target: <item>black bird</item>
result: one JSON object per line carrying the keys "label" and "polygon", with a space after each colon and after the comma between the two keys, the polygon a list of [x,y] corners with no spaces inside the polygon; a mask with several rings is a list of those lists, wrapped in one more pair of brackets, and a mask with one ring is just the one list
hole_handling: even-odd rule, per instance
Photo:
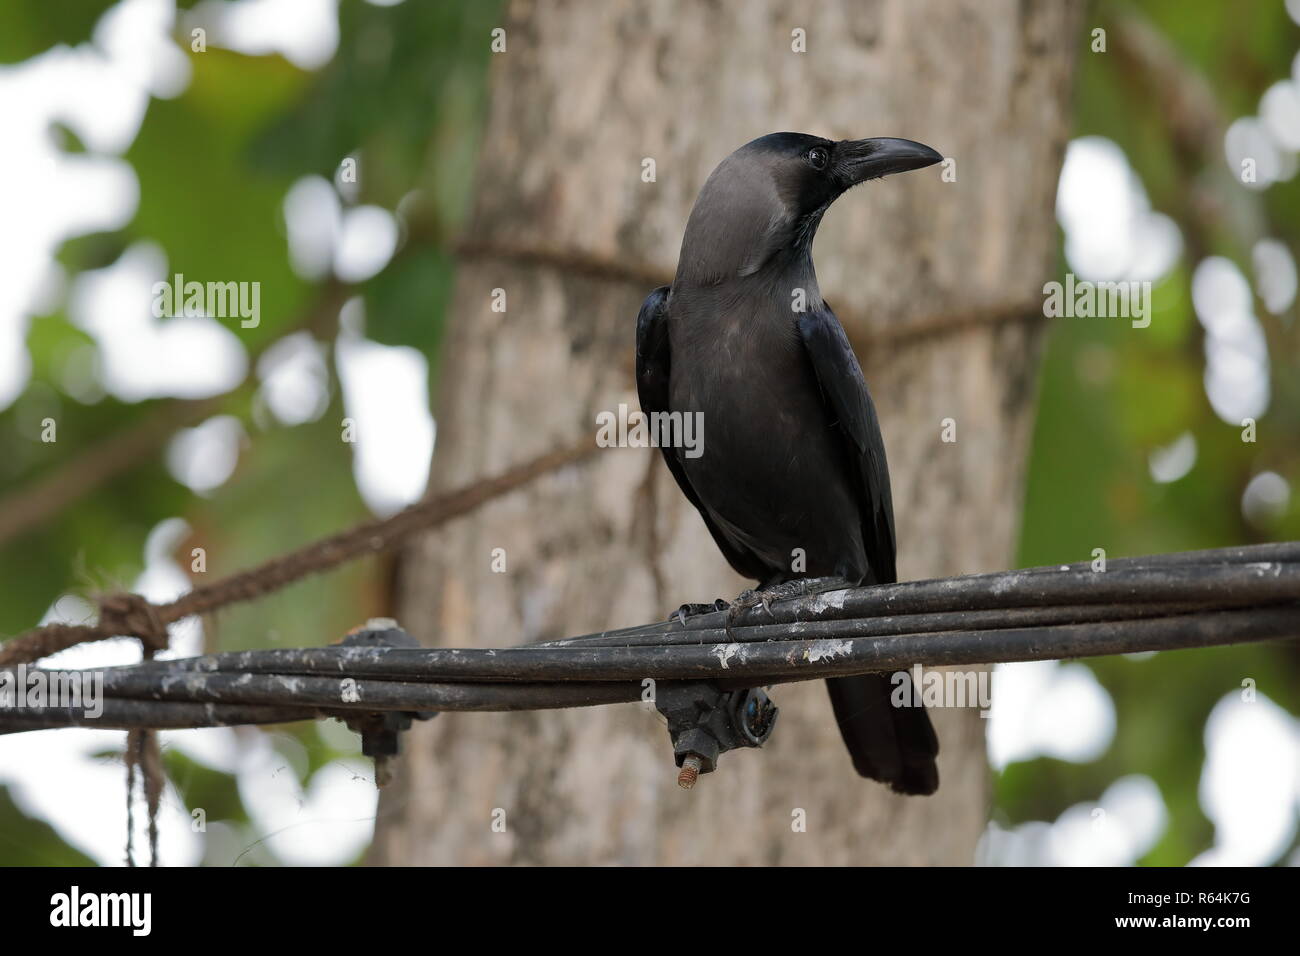
{"label": "black bird", "polygon": [[[885,451],[873,402],[845,331],[819,292],[810,250],[819,223],[832,202],[857,183],[941,162],[941,154],[916,142],[891,138],[838,141],[789,132],[766,135],[734,151],[710,174],[689,217],[673,284],[655,289],[640,308],[635,363],[642,412],[702,413],[703,450],[663,447],[664,458],[683,492],[700,513],[723,555],[737,572],[760,583],[758,595],[799,578],[837,578],[852,584],[895,582],[895,530]],[[889,676],[875,674],[827,680],[835,716],[857,772],[907,794],[930,794],[937,788],[937,737],[922,707],[891,707]]]}

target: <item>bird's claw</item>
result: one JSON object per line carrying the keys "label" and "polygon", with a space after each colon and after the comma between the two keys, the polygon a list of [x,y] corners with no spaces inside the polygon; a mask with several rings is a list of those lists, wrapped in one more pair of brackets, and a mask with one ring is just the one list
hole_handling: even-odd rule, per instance
{"label": "bird's claw", "polygon": [[726,631],[731,637],[731,627],[744,610],[761,606],[771,620],[776,621],[776,616],[772,608],[772,603],[849,586],[849,582],[837,575],[813,578],[803,578],[785,582],[758,589],[746,589],[732,602],[727,606]]}
{"label": "bird's claw", "polygon": [[732,628],[739,616],[746,610],[761,606],[771,620],[775,620],[776,616],[772,609],[771,603],[825,590],[848,586],[844,579],[836,577],[798,579],[758,589],[744,589],[735,600],[729,602],[720,598],[711,603],[700,604],[694,603],[681,605],[669,618],[670,622],[676,622],[684,626],[688,617],[726,610],[725,627],[728,636],[732,636]]}
{"label": "bird's claw", "polygon": [[729,637],[733,636],[732,627],[736,620],[745,610],[761,606],[769,617],[775,618],[770,605],[772,597],[767,591],[755,589],[746,589],[733,601],[727,607],[727,614],[725,622],[725,630]]}
{"label": "bird's claw", "polygon": [[770,604],[773,595],[768,591],[757,589],[746,589],[727,607],[732,617],[737,616],[741,611],[751,608],[761,606],[767,612],[770,617],[774,617]]}
{"label": "bird's claw", "polygon": [[681,605],[669,618],[670,622],[674,621],[684,626],[688,617],[711,613],[726,609],[730,606],[729,603],[720,598],[711,603],[689,603]]}

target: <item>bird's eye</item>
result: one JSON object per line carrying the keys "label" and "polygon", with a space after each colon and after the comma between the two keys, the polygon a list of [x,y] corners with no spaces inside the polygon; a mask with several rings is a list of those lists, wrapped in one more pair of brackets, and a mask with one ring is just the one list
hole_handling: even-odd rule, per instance
{"label": "bird's eye", "polygon": [[814,147],[807,152],[806,157],[809,164],[814,168],[818,170],[822,170],[827,166],[828,160],[828,153],[823,147]]}

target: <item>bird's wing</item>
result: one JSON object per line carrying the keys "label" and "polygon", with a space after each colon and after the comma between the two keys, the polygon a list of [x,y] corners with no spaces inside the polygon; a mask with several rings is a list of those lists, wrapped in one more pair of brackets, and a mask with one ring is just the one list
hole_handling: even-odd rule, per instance
{"label": "bird's wing", "polygon": [[[821,388],[829,417],[844,434],[847,450],[859,468],[863,539],[874,583],[896,581],[894,519],[885,452],[876,412],[860,367],[843,328],[827,305],[800,317],[798,329]],[[937,755],[939,743],[924,707],[890,707],[892,684],[883,673],[826,680],[837,722],[858,774],[888,783],[897,793],[932,794],[938,787]]]}
{"label": "bird's wing", "polygon": [[896,581],[896,543],[891,491],[883,441],[876,412],[860,366],[841,324],[828,306],[824,304],[820,309],[803,314],[797,322],[799,333],[820,385],[830,418],[837,423],[849,446],[850,456],[858,464],[864,542],[870,567],[876,584]]}
{"label": "bird's wing", "polygon": [[[663,286],[652,291],[642,305],[638,315],[636,335],[636,375],[638,395],[642,412],[648,415],[669,410],[669,390],[671,355],[666,309],[669,287]],[[675,449],[661,446],[663,457],[683,493],[700,514],[719,549],[732,567],[741,575],[759,580],[767,574],[765,566],[724,534],[703,504],[687,476]]]}

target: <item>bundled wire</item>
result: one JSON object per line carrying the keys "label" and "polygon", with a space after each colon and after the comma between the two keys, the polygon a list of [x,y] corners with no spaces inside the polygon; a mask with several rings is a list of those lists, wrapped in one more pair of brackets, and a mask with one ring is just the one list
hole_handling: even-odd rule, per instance
{"label": "bundled wire", "polygon": [[1103,572],[1089,563],[809,593],[730,615],[724,611],[576,637],[494,649],[334,646],[235,652],[101,669],[103,684],[103,713],[93,718],[73,707],[0,708],[0,733],[77,725],[129,729],[259,724],[375,712],[500,711],[591,706],[639,699],[645,680],[706,680],[731,689],[924,666],[971,665],[1157,651],[1300,637],[1300,542],[1112,560]]}

